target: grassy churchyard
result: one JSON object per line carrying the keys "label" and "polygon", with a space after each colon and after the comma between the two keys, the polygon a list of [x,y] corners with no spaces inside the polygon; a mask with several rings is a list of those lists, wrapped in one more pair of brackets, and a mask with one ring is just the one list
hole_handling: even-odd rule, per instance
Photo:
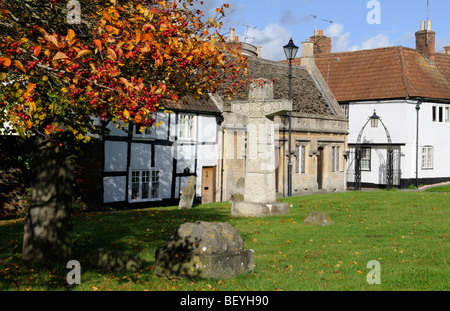
{"label": "grassy churchyard", "polygon": [[[74,229],[72,259],[76,260],[86,253],[102,247],[139,255],[144,263],[142,269],[137,273],[107,272],[81,269],[81,285],[68,285],[66,277],[69,270],[64,266],[47,266],[24,264],[21,260],[23,220],[0,221],[0,290],[42,290],[125,291],[129,290],[170,291],[199,290],[214,291],[256,290],[361,291],[367,290],[386,291],[445,291],[450,289],[449,249],[450,207],[450,193],[426,191],[393,191],[352,192],[301,196],[280,199],[291,204],[290,213],[286,215],[261,218],[243,218],[231,216],[229,203],[225,202],[196,206],[191,210],[179,210],[175,207],[170,207],[96,213],[80,213],[73,216]],[[216,280],[176,279],[157,277],[153,272],[155,250],[162,246],[180,224],[187,221],[228,222],[235,226],[244,240],[246,248],[254,249],[255,267],[253,274],[245,274],[233,279]],[[325,227],[304,225],[303,221],[311,211],[322,211],[328,213],[334,221],[334,225]],[[373,259],[379,263],[380,284],[368,284],[367,276],[374,266],[367,266]]]}

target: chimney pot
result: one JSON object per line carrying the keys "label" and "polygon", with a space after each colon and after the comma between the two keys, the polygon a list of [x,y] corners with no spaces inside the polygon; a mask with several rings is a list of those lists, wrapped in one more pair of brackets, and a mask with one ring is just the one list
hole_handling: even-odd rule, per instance
{"label": "chimney pot", "polygon": [[431,31],[432,30],[431,27],[431,20],[428,20],[427,23],[427,31]]}
{"label": "chimney pot", "polygon": [[450,54],[450,45],[444,47],[444,52],[442,53],[449,54]]}
{"label": "chimney pot", "polygon": [[425,21],[421,21],[420,28],[421,31],[425,30]]}
{"label": "chimney pot", "polygon": [[235,29],[233,28],[231,28],[230,31],[230,41],[233,41],[235,36],[234,37],[234,33]]}
{"label": "chimney pot", "polygon": [[319,35],[323,35],[323,30],[319,30]]}

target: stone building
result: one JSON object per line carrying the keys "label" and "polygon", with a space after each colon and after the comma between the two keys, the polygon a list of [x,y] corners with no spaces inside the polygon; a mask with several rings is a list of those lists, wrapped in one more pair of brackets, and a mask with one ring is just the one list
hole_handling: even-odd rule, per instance
{"label": "stone building", "polygon": [[[293,66],[292,95],[293,105],[291,128],[292,195],[321,191],[342,191],[346,189],[345,175],[348,127],[348,121],[313,61],[299,66]],[[212,98],[222,111],[223,120],[219,134],[218,177],[220,186],[216,195],[221,201],[229,200],[239,179],[244,176],[246,149],[247,144],[246,117],[231,111],[231,101],[219,94],[214,94]],[[267,79],[273,83],[274,99],[289,99],[289,93],[288,64],[266,60],[259,57],[255,46],[253,52],[247,43],[245,53],[248,57],[249,79],[253,80],[261,78]],[[276,132],[276,191],[278,196],[286,196],[288,192],[287,184],[288,145],[289,141],[288,128],[288,114],[274,117]],[[313,56],[313,42],[303,42],[303,54]],[[248,100],[248,89],[233,97],[233,101]]]}

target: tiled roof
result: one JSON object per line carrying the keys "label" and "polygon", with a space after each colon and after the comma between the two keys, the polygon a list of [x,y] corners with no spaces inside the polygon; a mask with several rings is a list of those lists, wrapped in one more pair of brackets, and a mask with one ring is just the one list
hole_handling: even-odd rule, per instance
{"label": "tiled roof", "polygon": [[[427,59],[417,50],[400,46],[350,52],[333,53],[315,56],[315,62],[336,98],[339,102],[369,100],[393,99],[411,97],[423,97],[450,100],[450,55],[446,54],[436,53],[434,62]],[[300,64],[300,57],[294,61]]]}
{"label": "tiled roof", "polygon": [[209,98],[200,99],[196,99],[192,96],[187,97],[183,99],[185,100],[175,102],[171,100],[166,101],[163,105],[165,109],[175,111],[179,111],[196,113],[211,114],[220,114],[221,112],[215,103]]}
{"label": "tiled roof", "polygon": [[[293,78],[292,85],[293,113],[326,116],[334,117],[334,115],[320,91],[317,87],[313,79],[307,71],[299,66],[293,66],[292,71]],[[273,82],[274,92],[274,99],[289,99],[289,83],[288,72],[289,74],[288,64],[285,63],[272,61],[256,57],[248,56],[248,70],[249,74],[248,79],[253,79],[264,78]],[[231,101],[243,101],[248,100],[249,88],[235,95]],[[226,108],[230,109],[230,101],[227,100],[226,96],[222,96]],[[226,83],[223,88],[227,88]],[[229,83],[233,83],[232,79]],[[238,80],[242,77],[238,77]]]}
{"label": "tiled roof", "polygon": [[[221,85],[217,94],[223,99],[226,110],[230,109],[230,105],[231,101],[248,100],[249,87],[242,91],[234,95],[230,101],[226,95],[222,93],[220,89],[227,89],[229,85],[242,79],[253,79],[264,78],[274,82],[274,99],[288,99],[288,88],[289,84],[288,73],[288,65],[284,63],[267,60],[258,57],[248,56],[248,68],[249,76],[245,77],[239,74],[236,80],[230,80]],[[293,66],[292,71],[293,76],[292,83],[293,113],[313,115],[328,116],[333,117],[334,115],[320,91],[317,87],[313,79],[307,71],[298,66]],[[192,96],[179,101],[168,101],[163,104],[165,109],[176,111],[180,111],[198,113],[206,113],[217,114],[221,112],[215,103],[209,98],[196,100]]]}

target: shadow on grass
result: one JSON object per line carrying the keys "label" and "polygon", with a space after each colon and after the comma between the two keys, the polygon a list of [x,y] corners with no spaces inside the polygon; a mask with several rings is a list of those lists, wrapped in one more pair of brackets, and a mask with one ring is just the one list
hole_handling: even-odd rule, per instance
{"label": "shadow on grass", "polygon": [[[70,260],[77,260],[82,263],[86,255],[100,248],[113,251],[117,251],[132,255],[137,255],[141,258],[142,266],[138,274],[147,273],[153,274],[153,268],[156,250],[162,246],[182,223],[202,221],[213,222],[228,222],[232,216],[228,203],[222,202],[195,206],[189,210],[179,210],[175,207],[163,208],[153,208],[134,210],[90,213],[80,213],[72,215],[73,233],[72,254]],[[14,221],[0,226],[0,290],[69,290],[73,288],[67,284],[67,274],[70,270],[65,265],[27,263],[21,260],[23,229],[23,221]],[[82,273],[91,272],[99,278],[112,278],[119,282],[133,281],[137,274],[124,272],[106,272],[82,267]]]}

